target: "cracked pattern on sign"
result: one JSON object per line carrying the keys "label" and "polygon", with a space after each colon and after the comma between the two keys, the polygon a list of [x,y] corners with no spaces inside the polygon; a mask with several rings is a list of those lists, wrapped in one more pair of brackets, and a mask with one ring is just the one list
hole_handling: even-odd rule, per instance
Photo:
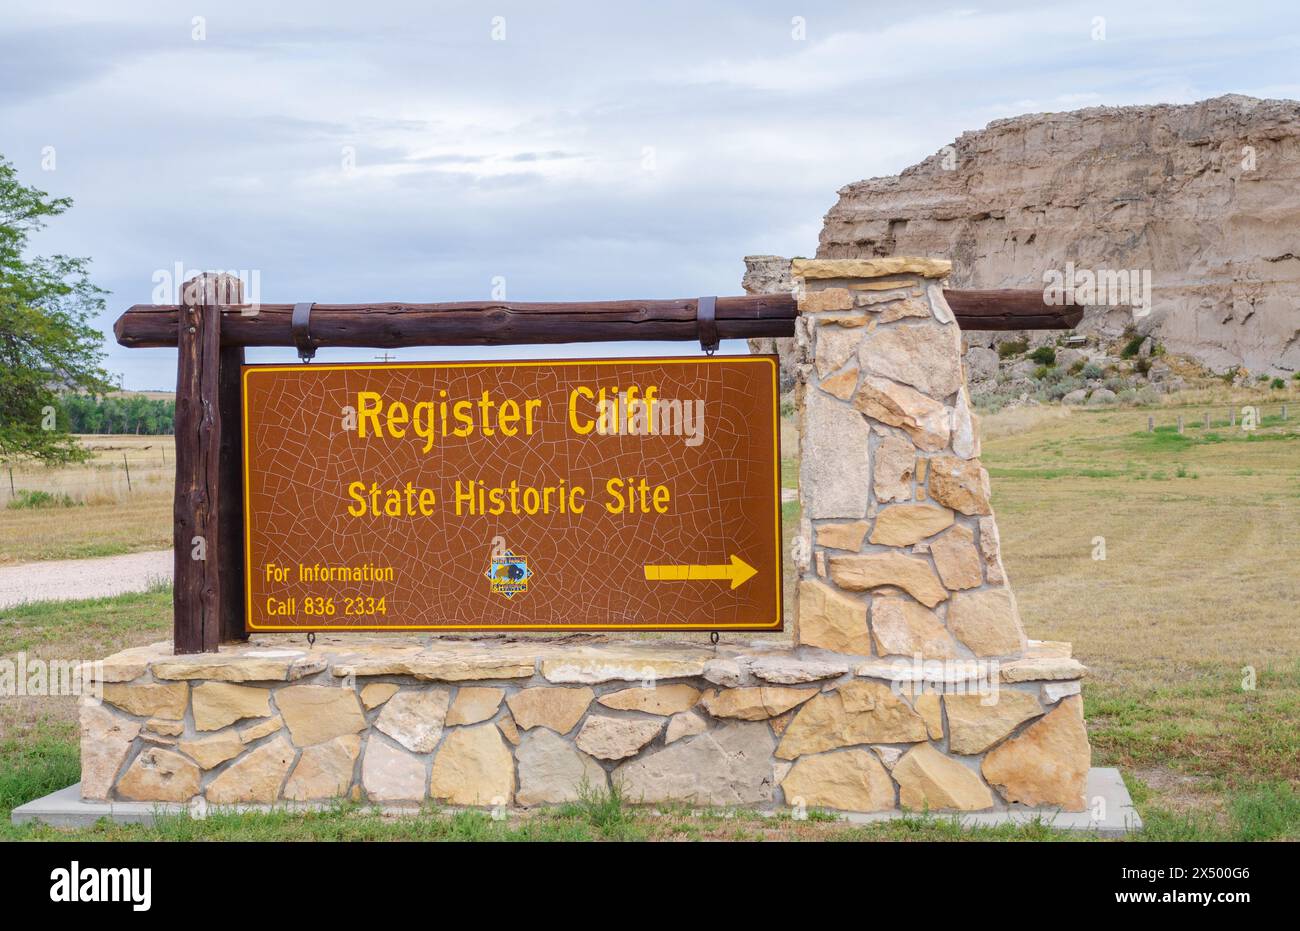
{"label": "cracked pattern on sign", "polygon": [[[775,367],[771,356],[513,363],[245,366],[245,481],[249,629],[508,628],[780,629],[780,534]],[[366,436],[344,427],[344,407],[357,408],[359,391],[379,392],[386,403],[427,401],[479,399],[486,388],[496,401],[540,399],[532,435],[502,436],[437,437],[427,453],[420,437]],[[704,443],[688,447],[683,436],[578,435],[569,428],[569,392],[578,386],[623,388],[656,386],[659,399],[704,400]],[[455,481],[506,487],[513,478],[522,486],[583,486],[586,490],[584,513],[455,515]],[[431,515],[351,517],[348,485],[355,480],[388,488],[431,488],[437,498]],[[610,478],[639,479],[670,489],[668,513],[611,514],[604,506]],[[726,579],[647,581],[645,565],[727,565],[734,554],[758,571],[734,590]],[[486,574],[498,535],[514,554],[526,556],[530,576],[527,590],[509,598],[493,592]],[[360,567],[366,564],[393,569],[393,581],[299,581],[298,566]],[[344,614],[344,598],[385,598],[385,615]],[[305,598],[333,598],[334,616],[303,615]],[[266,564],[290,568],[287,581],[269,580]],[[296,613],[276,616],[268,610],[291,599]]]}

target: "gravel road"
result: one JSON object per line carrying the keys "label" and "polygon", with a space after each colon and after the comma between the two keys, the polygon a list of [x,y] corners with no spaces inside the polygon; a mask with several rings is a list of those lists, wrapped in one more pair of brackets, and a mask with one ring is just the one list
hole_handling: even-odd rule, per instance
{"label": "gravel road", "polygon": [[173,555],[171,549],[108,557],[26,563],[0,567],[0,609],[30,601],[67,600],[102,597],[143,590],[159,580],[170,580],[173,572]]}

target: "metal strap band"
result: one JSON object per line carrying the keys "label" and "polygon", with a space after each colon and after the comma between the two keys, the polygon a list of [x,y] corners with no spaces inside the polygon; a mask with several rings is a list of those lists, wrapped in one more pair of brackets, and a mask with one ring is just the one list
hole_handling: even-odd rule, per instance
{"label": "metal strap band", "polygon": [[310,316],[314,303],[295,303],[291,319],[291,332],[300,360],[305,363],[310,361],[315,356],[315,346],[310,336]]}
{"label": "metal strap band", "polygon": [[697,331],[701,347],[705,352],[710,354],[719,348],[719,340],[716,321],[716,296],[698,297],[697,304]]}

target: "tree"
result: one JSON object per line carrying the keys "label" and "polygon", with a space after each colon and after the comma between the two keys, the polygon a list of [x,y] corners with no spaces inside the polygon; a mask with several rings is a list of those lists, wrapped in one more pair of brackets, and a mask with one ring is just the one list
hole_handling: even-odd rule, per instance
{"label": "tree", "polygon": [[81,460],[89,455],[67,431],[68,420],[57,400],[60,392],[80,391],[98,395],[112,388],[102,367],[102,335],[89,321],[105,308],[104,291],[91,283],[88,275],[89,259],[60,255],[26,258],[28,236],[42,228],[48,218],[61,215],[72,206],[71,198],[52,198],[44,192],[20,183],[15,168],[0,156],[0,463],[28,457],[48,464]]}

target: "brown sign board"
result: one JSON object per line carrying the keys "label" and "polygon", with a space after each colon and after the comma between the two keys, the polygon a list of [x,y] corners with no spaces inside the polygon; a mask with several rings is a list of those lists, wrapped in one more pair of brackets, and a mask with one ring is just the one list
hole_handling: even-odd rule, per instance
{"label": "brown sign board", "polygon": [[495,362],[251,365],[242,369],[246,604],[248,631],[399,630],[777,630],[782,627],[778,369],[775,355]]}

